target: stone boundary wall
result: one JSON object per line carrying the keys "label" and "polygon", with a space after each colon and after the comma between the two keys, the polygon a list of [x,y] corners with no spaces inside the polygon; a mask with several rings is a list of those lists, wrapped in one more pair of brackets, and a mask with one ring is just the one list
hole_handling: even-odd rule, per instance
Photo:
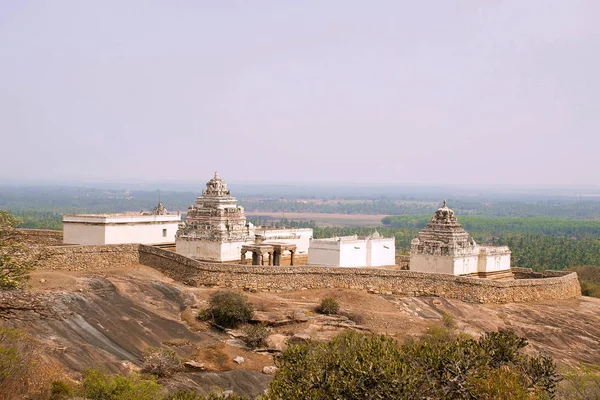
{"label": "stone boundary wall", "polygon": [[[150,246],[139,245],[139,262],[143,264],[157,269],[174,279],[195,286],[205,285],[263,291],[329,288],[372,289],[385,293],[413,296],[435,296],[458,299],[469,302],[486,303],[499,303],[571,298],[581,296],[581,288],[576,273],[563,271],[547,271],[545,279],[519,279],[502,281],[397,270],[305,266],[281,267],[222,264],[200,262],[174,253]],[[526,269],[517,269],[518,274],[527,275]]]}
{"label": "stone boundary wall", "polygon": [[[118,266],[129,265],[139,262],[139,244],[126,244],[124,245],[112,245],[64,246],[46,247],[44,255],[37,268],[44,270],[90,271],[102,271]],[[163,251],[170,253],[165,250],[160,250]]]}
{"label": "stone boundary wall", "polygon": [[164,249],[145,245],[129,244],[124,245],[66,246],[45,247],[45,256],[37,268],[46,270],[93,271],[101,272],[117,266],[125,266],[138,263],[155,268],[171,278],[193,286],[216,286],[261,291],[272,291],[329,288],[346,288],[364,290],[375,290],[384,293],[412,296],[436,296],[478,303],[500,303],[572,298],[582,295],[577,273],[565,271],[547,271],[540,273],[524,268],[513,268],[516,280],[492,280],[437,274],[420,273],[410,271],[367,268],[350,268],[307,266],[256,266],[200,262]]}
{"label": "stone boundary wall", "polygon": [[32,246],[55,246],[62,245],[63,241],[63,232],[58,230],[32,229],[18,228],[17,231],[25,243]]}

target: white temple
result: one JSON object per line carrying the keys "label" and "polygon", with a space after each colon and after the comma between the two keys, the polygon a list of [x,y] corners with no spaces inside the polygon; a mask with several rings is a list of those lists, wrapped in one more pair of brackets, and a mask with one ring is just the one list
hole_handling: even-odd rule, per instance
{"label": "white temple", "polygon": [[409,267],[411,271],[473,276],[484,278],[501,279],[513,277],[510,267],[510,251],[507,246],[495,247],[478,245],[462,227],[458,222],[453,212],[444,201],[443,206],[436,211],[430,222],[411,242],[410,262]]}
{"label": "white temple", "polygon": [[189,257],[205,261],[224,262],[230,262],[245,261],[247,253],[252,253],[253,264],[280,265],[285,255],[293,265],[295,255],[307,255],[309,239],[312,238],[312,229],[277,228],[267,227],[255,227],[247,221],[242,207],[237,205],[237,199],[232,196],[225,183],[215,171],[215,176],[206,183],[206,190],[202,190],[202,195],[196,199],[195,204],[189,207],[185,222],[181,224],[176,236],[176,252]]}

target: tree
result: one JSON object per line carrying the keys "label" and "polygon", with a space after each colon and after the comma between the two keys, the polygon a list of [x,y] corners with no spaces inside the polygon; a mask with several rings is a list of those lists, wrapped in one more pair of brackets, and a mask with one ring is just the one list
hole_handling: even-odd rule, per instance
{"label": "tree", "polygon": [[22,288],[25,284],[29,277],[28,273],[32,269],[39,260],[41,255],[39,251],[34,250],[23,243],[21,233],[15,227],[21,222],[7,211],[0,210],[0,289],[13,289]]}

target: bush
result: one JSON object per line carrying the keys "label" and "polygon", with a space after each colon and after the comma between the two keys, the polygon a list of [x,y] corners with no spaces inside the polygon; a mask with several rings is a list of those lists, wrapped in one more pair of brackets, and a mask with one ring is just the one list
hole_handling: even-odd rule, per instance
{"label": "bush", "polygon": [[144,350],[142,372],[149,373],[159,377],[167,377],[181,369],[181,362],[174,350],[163,347],[149,347]]}
{"label": "bush", "polygon": [[328,343],[312,342],[288,347],[281,358],[275,360],[280,369],[272,381],[266,399],[363,399],[427,398],[446,399],[486,399],[505,398],[505,394],[511,394],[515,399],[552,398],[557,381],[557,376],[554,363],[547,357],[531,357],[518,352],[527,342],[510,332],[504,331],[485,335],[478,341],[459,335],[444,334],[444,341],[425,337],[419,340],[409,340],[401,348],[389,337],[362,334],[347,330]]}
{"label": "bush", "polygon": [[165,400],[248,400],[246,397],[240,396],[234,393],[218,393],[214,392],[207,395],[201,395],[194,391],[186,389],[182,389],[166,397]]}
{"label": "bush", "polygon": [[363,315],[356,312],[343,312],[342,315],[346,317],[350,320],[357,324],[361,325],[365,322],[365,318]]}
{"label": "bush", "polygon": [[240,293],[232,291],[218,291],[210,296],[209,303],[209,307],[201,312],[198,317],[204,320],[209,320],[222,327],[227,328],[235,328],[240,324],[248,322],[252,318],[253,312],[253,307],[247,300],[246,296]]}
{"label": "bush", "polygon": [[326,298],[322,300],[320,304],[316,309],[317,312],[323,314],[328,315],[335,314],[339,311],[339,307],[340,308],[338,303],[335,299],[331,298]]}
{"label": "bush", "polygon": [[411,385],[412,377],[407,364],[402,362],[400,349],[392,339],[384,336],[366,335],[350,331],[346,331],[333,338],[329,343],[312,342],[305,344],[288,346],[283,356],[275,361],[280,370],[270,385],[267,398],[295,400],[306,399],[382,399],[415,398],[417,393],[415,386]]}
{"label": "bush", "polygon": [[39,362],[39,351],[38,344],[33,337],[18,329],[12,328],[0,328],[0,400],[8,399],[12,399],[35,392],[35,387],[40,380],[38,374],[42,366]]}
{"label": "bush", "polygon": [[148,376],[144,376],[137,374],[132,374],[126,377],[119,375],[111,375],[97,369],[85,371],[81,389],[79,395],[89,400],[163,400],[162,388],[155,378]]}
{"label": "bush", "polygon": [[249,325],[243,330],[244,335],[243,340],[248,346],[252,348],[256,348],[264,344],[265,339],[268,337],[271,332],[269,328],[263,325]]}
{"label": "bush", "polygon": [[74,392],[73,386],[66,382],[62,381],[55,381],[51,383],[51,391],[50,400],[65,400],[69,399],[73,396]]}

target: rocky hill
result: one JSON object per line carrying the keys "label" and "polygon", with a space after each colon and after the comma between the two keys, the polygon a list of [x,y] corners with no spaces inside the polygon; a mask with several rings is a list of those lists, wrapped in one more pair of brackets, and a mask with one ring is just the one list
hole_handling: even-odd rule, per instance
{"label": "rocky hill", "polygon": [[[390,335],[401,341],[406,337],[422,335],[430,326],[451,315],[459,330],[474,336],[500,328],[509,328],[530,341],[530,350],[546,352],[562,366],[574,366],[580,363],[600,364],[600,299],[583,297],[569,300],[510,304],[477,304],[431,297],[404,297],[343,289],[307,290],[273,293],[246,293],[256,310],[255,321],[270,324],[272,331],[267,348],[254,352],[244,346],[237,331],[222,332],[195,318],[199,309],[206,307],[208,296],[219,288],[192,288],[173,281],[152,268],[140,265],[111,269],[101,274],[59,271],[33,271],[32,288],[26,292],[0,292],[0,316],[2,324],[26,329],[41,341],[47,349],[44,356],[50,361],[58,362],[75,375],[87,368],[101,366],[113,372],[125,372],[140,368],[142,351],[149,346],[167,345],[174,349],[182,359],[197,362],[196,367],[177,374],[167,382],[166,386],[189,387],[204,392],[219,388],[254,397],[266,388],[271,378],[263,369],[274,365],[273,356],[290,342],[306,340],[327,340],[343,329],[354,329]],[[334,297],[341,306],[340,316],[324,316],[314,313],[313,309],[323,297]],[[235,357],[243,357],[244,363],[233,362]]]}

